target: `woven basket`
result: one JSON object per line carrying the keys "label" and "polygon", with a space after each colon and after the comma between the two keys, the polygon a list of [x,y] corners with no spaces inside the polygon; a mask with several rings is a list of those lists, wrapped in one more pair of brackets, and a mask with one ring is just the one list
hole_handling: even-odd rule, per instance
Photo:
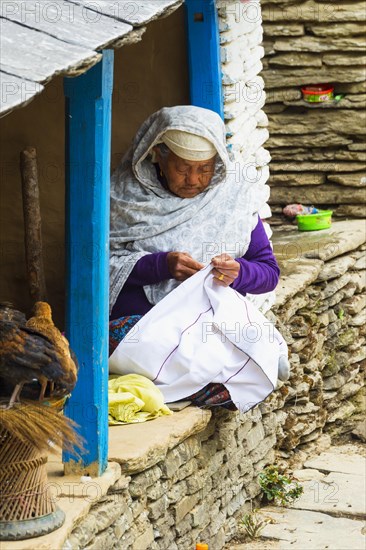
{"label": "woven basket", "polygon": [[20,540],[43,535],[58,528],[63,524],[65,517],[64,513],[56,507],[47,486],[47,474],[46,465],[48,458],[46,454],[41,452],[30,443],[25,443],[14,437],[7,431],[0,427],[0,540]]}

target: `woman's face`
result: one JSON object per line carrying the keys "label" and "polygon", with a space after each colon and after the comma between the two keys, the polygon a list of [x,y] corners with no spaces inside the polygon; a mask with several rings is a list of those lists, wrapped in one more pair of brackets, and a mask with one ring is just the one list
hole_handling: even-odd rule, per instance
{"label": "woman's face", "polygon": [[170,151],[167,157],[163,157],[157,147],[155,151],[159,165],[167,181],[168,187],[172,193],[181,198],[193,198],[206,189],[210,183],[215,171],[215,156],[211,159],[203,161],[191,161],[185,160],[179,157],[174,153]]}

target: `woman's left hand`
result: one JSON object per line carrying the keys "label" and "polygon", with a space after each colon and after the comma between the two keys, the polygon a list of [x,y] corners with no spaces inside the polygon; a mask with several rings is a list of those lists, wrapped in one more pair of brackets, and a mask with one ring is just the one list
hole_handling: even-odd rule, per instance
{"label": "woman's left hand", "polygon": [[222,286],[229,286],[236,279],[239,274],[240,268],[240,264],[234,259],[229,255],[224,253],[211,259],[211,264],[214,266],[213,273],[216,283]]}

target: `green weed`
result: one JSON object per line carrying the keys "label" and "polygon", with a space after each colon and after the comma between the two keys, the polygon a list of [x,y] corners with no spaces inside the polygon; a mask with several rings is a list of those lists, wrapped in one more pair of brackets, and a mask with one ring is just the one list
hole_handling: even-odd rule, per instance
{"label": "green weed", "polygon": [[258,516],[258,510],[254,509],[252,512],[245,514],[243,518],[240,522],[244,529],[247,536],[252,540],[260,537],[261,533],[263,529],[267,524],[272,522],[271,518],[266,517],[262,517]]}
{"label": "green weed", "polygon": [[291,504],[300,498],[303,493],[303,487],[292,478],[286,476],[279,473],[276,465],[270,465],[261,472],[258,477],[260,485],[268,501],[273,501],[276,505],[284,506]]}

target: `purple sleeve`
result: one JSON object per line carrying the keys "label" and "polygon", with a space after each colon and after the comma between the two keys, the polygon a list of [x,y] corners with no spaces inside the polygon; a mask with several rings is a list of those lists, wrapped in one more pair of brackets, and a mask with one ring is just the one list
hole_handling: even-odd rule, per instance
{"label": "purple sleeve", "polygon": [[277,286],[279,278],[280,271],[262,222],[259,218],[258,223],[251,235],[251,241],[247,251],[243,257],[235,259],[240,265],[240,273],[231,286],[241,294],[249,293],[254,294],[260,294],[272,291]]}
{"label": "purple sleeve", "polygon": [[169,271],[167,261],[167,256],[168,252],[159,252],[148,254],[139,259],[135,265],[125,284],[139,286],[155,284],[167,279],[171,279],[172,277]]}

